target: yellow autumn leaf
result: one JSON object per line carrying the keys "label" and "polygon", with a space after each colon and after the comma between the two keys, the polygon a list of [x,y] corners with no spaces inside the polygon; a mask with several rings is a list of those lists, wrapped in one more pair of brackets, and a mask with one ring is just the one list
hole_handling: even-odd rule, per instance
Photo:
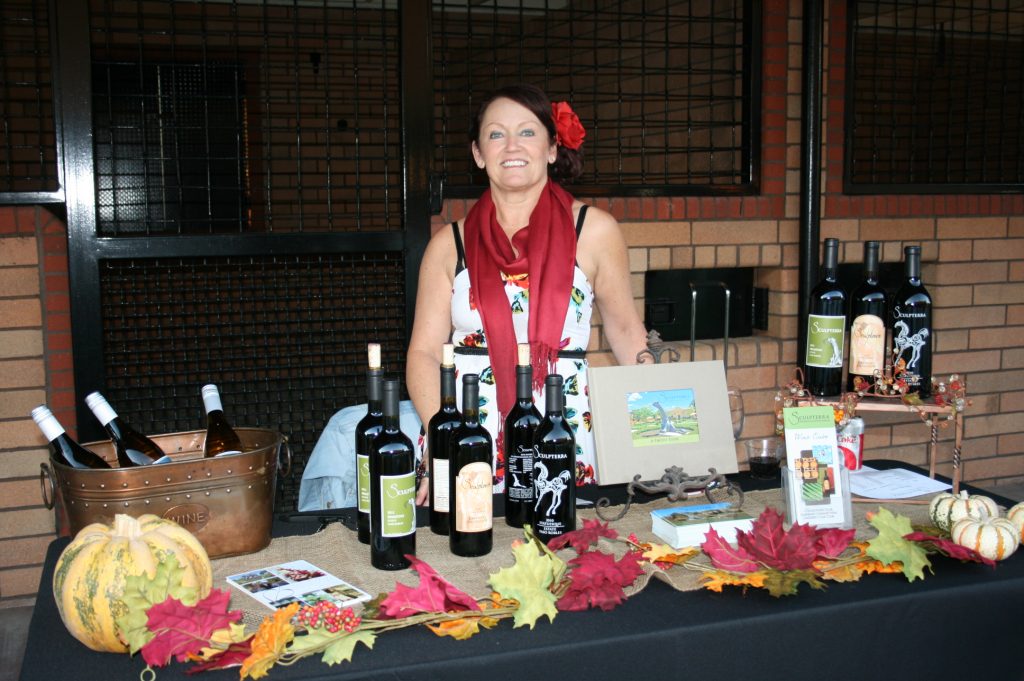
{"label": "yellow autumn leaf", "polygon": [[478,633],[481,626],[488,629],[492,628],[498,624],[498,620],[490,617],[466,617],[460,619],[443,622],[436,625],[428,624],[428,628],[438,636],[444,637],[446,636],[451,637],[457,640],[464,640],[469,638]]}
{"label": "yellow autumn leaf", "polygon": [[299,608],[299,603],[295,602],[283,608],[276,610],[274,614],[265,618],[254,636],[252,641],[251,654],[243,661],[239,677],[244,680],[247,676],[256,679],[266,676],[268,671],[280,658],[284,653],[288,644],[294,637],[295,630],[290,621]]}
{"label": "yellow autumn leaf", "polygon": [[724,586],[737,586],[763,588],[765,584],[766,576],[762,571],[747,573],[735,573],[716,570],[712,571],[704,572],[702,576],[702,586],[707,589],[717,592],[721,592]]}
{"label": "yellow autumn leaf", "polygon": [[212,657],[221,653],[228,649],[232,643],[238,643],[244,641],[247,637],[245,623],[231,623],[228,627],[214,631],[211,635],[209,640],[211,645],[203,648],[197,653],[189,653],[188,658],[193,661],[207,661]]}
{"label": "yellow autumn leaf", "polygon": [[683,549],[675,549],[665,544],[644,544],[640,546],[645,549],[642,555],[648,561],[652,563],[666,563],[678,565],[684,563],[694,556],[700,553],[700,549],[696,547],[690,547]]}

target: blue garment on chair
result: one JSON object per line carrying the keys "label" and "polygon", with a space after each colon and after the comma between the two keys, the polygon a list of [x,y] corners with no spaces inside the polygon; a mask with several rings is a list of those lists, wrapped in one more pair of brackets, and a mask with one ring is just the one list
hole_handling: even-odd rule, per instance
{"label": "blue garment on chair", "polygon": [[[359,422],[367,413],[366,403],[343,408],[334,414],[324,429],[312,452],[304,470],[299,490],[298,511],[308,511],[357,506],[357,486],[355,456],[355,429]],[[417,442],[421,428],[421,423],[411,401],[401,401],[400,406],[400,428],[412,441],[418,455]]]}

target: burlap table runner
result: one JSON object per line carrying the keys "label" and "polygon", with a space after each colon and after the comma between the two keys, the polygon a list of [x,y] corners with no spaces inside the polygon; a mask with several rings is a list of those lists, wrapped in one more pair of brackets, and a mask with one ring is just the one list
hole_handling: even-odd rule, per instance
{"label": "burlap table runner", "polygon": [[[381,571],[370,566],[369,546],[359,543],[355,532],[333,522],[317,534],[276,538],[266,549],[256,553],[214,560],[214,586],[231,590],[231,608],[243,610],[245,622],[255,627],[269,613],[269,609],[226,583],[227,576],[295,560],[305,560],[363,589],[372,595],[393,590],[397,581],[415,587],[419,578],[411,570]],[[522,530],[508,527],[500,517],[494,522],[493,549],[486,557],[462,558],[451,554],[447,537],[433,534],[427,527],[417,530],[416,554],[450,582],[474,597],[484,597],[491,593],[487,581],[490,574],[515,562],[509,547],[514,540],[523,538]],[[650,510],[681,504],[661,499],[647,504],[634,504],[623,518],[609,524],[623,538],[634,532],[642,542],[663,543],[651,533]],[[663,571],[646,564],[647,568],[644,575],[627,591],[627,596],[643,589],[652,577],[663,580],[679,591],[698,590],[700,573],[682,568]],[[755,518],[768,506],[784,509],[779,489],[747,493],[742,507]],[[870,504],[853,504],[853,512],[858,538],[875,536],[865,517],[865,513],[878,507]],[[908,517],[914,525],[928,522],[927,505],[896,504],[891,510]],[[602,550],[622,554],[627,548],[622,542],[603,542]],[[593,508],[579,508],[577,520],[598,518]],[[614,507],[604,513],[610,517],[616,515],[619,509]],[[567,560],[575,554],[570,549],[562,556]]]}

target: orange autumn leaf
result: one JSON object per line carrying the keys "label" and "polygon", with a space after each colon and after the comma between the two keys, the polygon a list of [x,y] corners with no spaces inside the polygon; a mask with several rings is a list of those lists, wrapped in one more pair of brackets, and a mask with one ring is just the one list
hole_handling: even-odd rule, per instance
{"label": "orange autumn leaf", "polygon": [[858,581],[866,573],[861,567],[859,563],[836,566],[832,561],[815,561],[813,566],[820,574],[823,579],[839,582],[853,582]]}
{"label": "orange autumn leaf", "polygon": [[492,628],[498,624],[498,620],[491,617],[467,617],[443,622],[436,625],[427,624],[427,627],[437,635],[443,637],[448,636],[458,640],[464,640],[469,638],[478,633],[481,626],[488,629]]}
{"label": "orange autumn leaf", "polygon": [[876,573],[881,574],[891,574],[903,572],[903,565],[899,560],[892,563],[885,564],[877,560],[868,559],[857,564],[866,574]]}
{"label": "orange autumn leaf", "polygon": [[247,676],[256,679],[266,676],[268,671],[284,653],[288,644],[294,637],[295,630],[290,621],[299,609],[299,603],[295,602],[283,608],[276,610],[274,614],[265,618],[252,639],[252,653],[243,661],[239,677],[244,680]]}
{"label": "orange autumn leaf", "polygon": [[724,586],[739,586],[761,588],[765,586],[766,575],[762,572],[758,571],[747,573],[734,573],[716,570],[703,573],[702,578],[702,586],[707,589],[720,593]]}
{"label": "orange autumn leaf", "polygon": [[642,544],[643,552],[643,556],[648,562],[659,564],[658,566],[666,569],[672,565],[677,565],[682,564],[694,556],[700,553],[700,549],[696,547],[690,547],[683,549],[675,549],[665,544]]}

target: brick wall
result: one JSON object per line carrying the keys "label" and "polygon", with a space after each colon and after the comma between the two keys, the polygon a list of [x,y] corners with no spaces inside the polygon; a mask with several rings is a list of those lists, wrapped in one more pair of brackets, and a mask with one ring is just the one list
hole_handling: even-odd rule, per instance
{"label": "brick wall", "polygon": [[0,607],[26,604],[34,599],[45,549],[54,536],[54,515],[42,506],[38,479],[40,463],[46,460],[45,442],[28,413],[40,403],[47,403],[71,434],[75,425],[67,267],[67,242],[65,226],[43,207],[0,207],[0,418]]}
{"label": "brick wall", "polygon": [[[883,261],[899,261],[905,242],[924,246],[924,280],[935,298],[936,373],[965,372],[972,405],[966,415],[963,477],[982,485],[1024,481],[1024,243],[1024,198],[1017,196],[842,196],[842,139],[845,1],[830,0],[828,6],[823,162],[822,234],[843,240],[842,260],[859,261],[862,239],[884,240]],[[747,417],[742,438],[768,434],[773,428],[772,399],[778,385],[790,380],[796,359],[801,28],[799,0],[765,0],[762,193],[752,197],[600,198],[590,201],[619,218],[628,243],[634,295],[642,312],[643,274],[648,269],[730,266],[756,266],[757,285],[770,288],[770,329],[730,344],[730,382],[743,387]],[[44,209],[0,207],[0,518],[0,607],[33,601],[42,557],[54,530],[53,516],[40,505],[37,477],[39,463],[45,459],[44,442],[27,414],[34,405],[47,401],[70,432],[75,433],[65,226]],[[868,415],[867,455],[925,463],[928,432],[916,416]],[[434,222],[435,229],[466,214],[470,201],[449,201]],[[611,362],[596,319],[592,345],[595,365]],[[940,472],[948,473],[952,433],[948,428],[940,432]],[[697,359],[721,357],[721,342],[700,342]]]}

